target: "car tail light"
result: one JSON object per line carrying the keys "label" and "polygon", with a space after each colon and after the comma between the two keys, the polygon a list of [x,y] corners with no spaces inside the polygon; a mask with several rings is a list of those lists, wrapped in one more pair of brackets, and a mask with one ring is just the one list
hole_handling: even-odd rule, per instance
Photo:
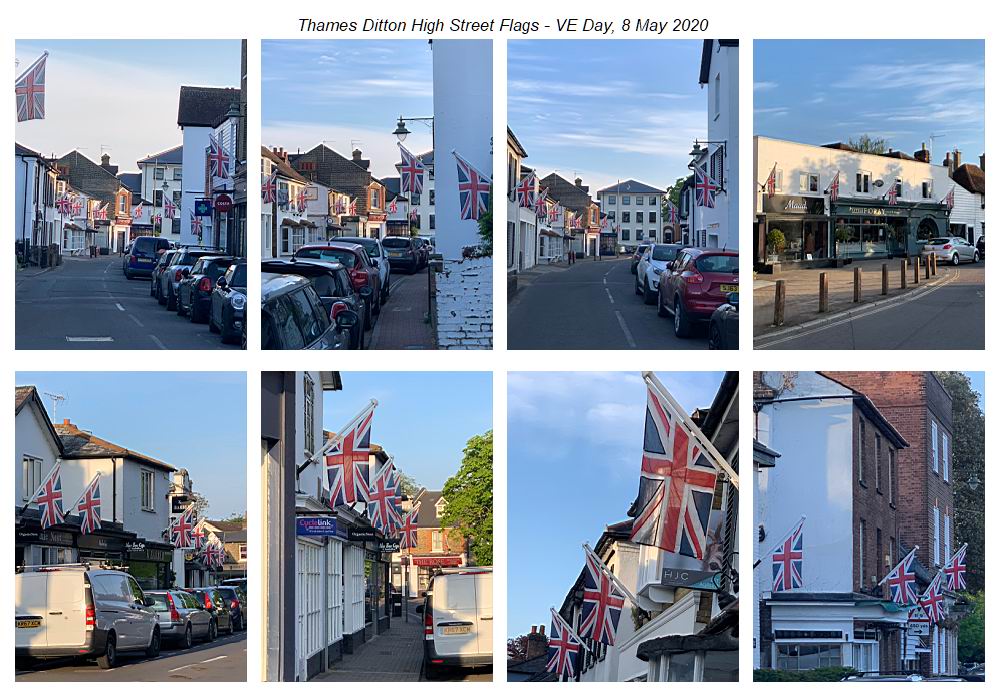
{"label": "car tail light", "polygon": [[179,269],[175,271],[175,280],[176,282],[180,282],[183,276],[182,271]]}
{"label": "car tail light", "polygon": [[211,280],[207,277],[203,277],[199,283],[198,287],[199,291],[207,293],[212,291],[212,285]]}
{"label": "car tail light", "polygon": [[368,281],[368,276],[366,271],[358,269],[353,269],[350,273],[351,280],[356,289],[358,289],[366,285]]}
{"label": "car tail light", "polygon": [[952,248],[951,244],[945,244],[943,247],[944,250],[948,250]]}
{"label": "car tail light", "polygon": [[181,618],[177,610],[172,597],[168,595],[167,597],[169,602],[170,610],[170,617],[172,622],[179,622]]}
{"label": "car tail light", "polygon": [[237,599],[233,599],[230,603],[230,605],[231,609],[235,610],[237,609],[239,604]]}
{"label": "car tail light", "polygon": [[96,622],[96,615],[95,606],[91,604],[86,606],[85,615],[85,625],[87,630],[93,630],[95,626]]}
{"label": "car tail light", "polygon": [[137,261],[137,257],[134,255],[130,255],[130,263],[136,263]]}
{"label": "car tail light", "polygon": [[432,611],[428,609],[425,604],[424,619],[424,630],[425,638],[429,639],[433,639],[433,618]]}
{"label": "car tail light", "polygon": [[345,302],[338,301],[333,304],[331,308],[330,315],[331,321],[336,321],[337,316],[343,311],[348,310],[348,306]]}
{"label": "car tail light", "polygon": [[691,265],[680,275],[689,282],[692,282],[698,284],[704,282],[704,277],[697,269],[692,261]]}

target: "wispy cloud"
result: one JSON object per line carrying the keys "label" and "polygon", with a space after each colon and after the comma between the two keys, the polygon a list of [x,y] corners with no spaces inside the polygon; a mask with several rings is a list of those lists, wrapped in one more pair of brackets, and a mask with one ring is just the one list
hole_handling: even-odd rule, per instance
{"label": "wispy cloud", "polygon": [[753,89],[755,92],[772,90],[778,87],[778,83],[771,81],[758,81],[753,83]]}

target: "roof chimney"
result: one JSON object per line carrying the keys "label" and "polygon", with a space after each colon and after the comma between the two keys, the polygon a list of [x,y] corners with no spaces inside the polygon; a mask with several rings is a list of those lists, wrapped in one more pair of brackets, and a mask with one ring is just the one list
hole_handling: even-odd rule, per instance
{"label": "roof chimney", "polygon": [[352,160],[356,161],[360,161],[362,158],[362,151],[359,149],[354,149],[352,152]]}
{"label": "roof chimney", "polygon": [[956,169],[961,166],[961,151],[956,148],[954,152],[954,166]]}
{"label": "roof chimney", "polygon": [[949,176],[952,176],[954,172],[954,165],[951,154],[952,153],[948,152],[943,160],[942,165],[948,168],[948,172]]}
{"label": "roof chimney", "polygon": [[530,634],[536,634],[537,632],[537,625],[532,625],[531,628]]}
{"label": "roof chimney", "polygon": [[101,157],[101,166],[105,168],[107,168],[110,164],[110,156],[107,154],[103,154]]}
{"label": "roof chimney", "polygon": [[548,640],[545,634],[545,625],[537,626],[532,625],[531,631],[527,636],[525,647],[525,659],[530,660],[547,654],[548,646]]}
{"label": "roof chimney", "polygon": [[984,153],[979,156],[980,163],[980,167],[985,173],[985,153]]}
{"label": "roof chimney", "polygon": [[914,157],[919,161],[926,163],[930,163],[931,154],[926,147],[926,143],[921,143],[921,149],[914,153]]}
{"label": "roof chimney", "polygon": [[578,177],[577,177],[574,182],[575,184],[578,188],[582,186],[582,179]]}

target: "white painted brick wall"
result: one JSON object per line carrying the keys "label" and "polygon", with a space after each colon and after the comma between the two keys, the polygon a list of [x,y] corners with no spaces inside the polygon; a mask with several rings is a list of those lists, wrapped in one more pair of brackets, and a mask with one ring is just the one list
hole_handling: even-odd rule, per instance
{"label": "white painted brick wall", "polygon": [[492,297],[493,275],[492,269],[493,263],[492,258],[443,261],[443,272],[437,274],[436,284],[437,324],[437,338],[439,349],[490,349],[492,345],[493,319]]}

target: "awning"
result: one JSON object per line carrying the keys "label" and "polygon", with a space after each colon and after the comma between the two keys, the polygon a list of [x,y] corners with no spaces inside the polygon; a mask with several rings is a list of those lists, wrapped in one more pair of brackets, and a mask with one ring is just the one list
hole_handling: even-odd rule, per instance
{"label": "awning", "polygon": [[284,218],[281,223],[282,226],[298,227],[301,226],[300,222],[296,220],[289,218]]}
{"label": "awning", "polygon": [[412,565],[417,566],[432,567],[461,566],[462,562],[461,556],[414,556],[411,561]]}
{"label": "awning", "polygon": [[650,639],[639,644],[635,655],[641,660],[647,662],[653,657],[693,651],[716,652],[735,652],[739,651],[738,634],[738,611],[731,610],[721,614],[707,625],[701,632],[687,635],[672,635]]}
{"label": "awning", "polygon": [[69,230],[79,231],[83,231],[84,229],[78,225],[71,222],[64,225],[64,229]]}
{"label": "awning", "polygon": [[540,229],[540,234],[548,237],[561,238],[562,234],[556,232],[548,229]]}
{"label": "awning", "polygon": [[316,224],[311,221],[307,219],[303,219],[299,221],[302,226],[303,226],[311,228],[316,228]]}

